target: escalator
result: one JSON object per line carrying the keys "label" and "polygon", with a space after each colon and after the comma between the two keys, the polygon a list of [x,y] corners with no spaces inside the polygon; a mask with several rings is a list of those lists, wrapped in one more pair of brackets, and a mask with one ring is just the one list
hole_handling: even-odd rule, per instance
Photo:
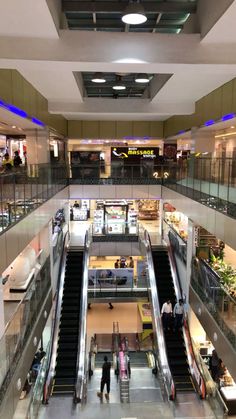
{"label": "escalator", "polygon": [[[166,348],[169,365],[175,386],[177,392],[184,392],[195,391],[193,384],[188,362],[184,339],[182,331],[174,332],[171,330],[164,331],[164,333]],[[161,250],[152,250],[153,261],[160,308],[162,307],[163,303],[170,299],[173,307],[176,302],[176,298],[169,259],[167,250],[161,249]]]}
{"label": "escalator", "polygon": [[64,283],[61,310],[59,329],[56,361],[53,390],[52,393],[57,394],[73,393],[74,391],[76,380],[78,348],[79,342],[79,332],[80,312],[81,296],[83,269],[83,251],[68,251],[66,259]]}

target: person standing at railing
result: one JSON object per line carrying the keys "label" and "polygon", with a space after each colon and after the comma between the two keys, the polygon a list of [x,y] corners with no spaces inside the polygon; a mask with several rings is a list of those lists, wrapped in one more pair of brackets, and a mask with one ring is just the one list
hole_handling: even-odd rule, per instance
{"label": "person standing at railing", "polygon": [[18,151],[15,151],[14,154],[13,164],[15,168],[17,168],[22,164],[22,160],[20,156]]}
{"label": "person standing at railing", "polygon": [[119,259],[117,259],[114,265],[115,270],[116,269],[120,267],[120,263]]}
{"label": "person standing at railing", "polygon": [[129,259],[129,265],[128,263],[129,268],[134,268],[134,261],[131,255]]}
{"label": "person standing at railing", "polygon": [[4,168],[4,169],[8,171],[12,169],[13,165],[13,161],[10,157],[8,153],[5,153],[4,158],[2,164],[2,165]]}
{"label": "person standing at railing", "polygon": [[97,393],[97,396],[101,398],[102,400],[103,396],[103,391],[106,384],[107,392],[105,395],[106,399],[109,400],[110,386],[110,378],[111,362],[109,362],[107,356],[105,356],[104,359],[104,361],[102,369],[102,375],[100,388],[100,392]]}

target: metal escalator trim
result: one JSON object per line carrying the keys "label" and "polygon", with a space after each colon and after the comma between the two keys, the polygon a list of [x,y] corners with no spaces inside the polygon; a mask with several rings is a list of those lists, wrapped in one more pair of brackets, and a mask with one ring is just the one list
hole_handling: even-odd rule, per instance
{"label": "metal escalator trim", "polygon": [[77,403],[81,401],[84,397],[86,389],[86,380],[88,364],[88,358],[89,346],[87,342],[87,317],[88,295],[88,276],[89,254],[89,249],[91,238],[87,229],[85,237],[84,246],[83,269],[82,289],[81,296],[80,318],[79,339],[78,352],[77,357],[76,378],[74,398],[74,402]]}
{"label": "metal escalator trim", "polygon": [[149,276],[151,296],[152,301],[153,319],[154,335],[156,335],[157,343],[159,351],[159,355],[161,367],[164,378],[164,384],[168,395],[170,399],[175,400],[176,395],[176,391],[174,382],[169,365],[167,356],[167,352],[163,330],[161,318],[160,308],[157,290],[155,274],[152,254],[150,237],[147,231],[145,229],[144,233],[144,237],[143,241],[146,248],[147,258],[147,262],[149,270]]}
{"label": "metal escalator trim", "polygon": [[51,392],[53,383],[53,379],[55,372],[56,358],[57,354],[59,330],[60,320],[62,301],[64,285],[65,273],[66,260],[68,247],[69,237],[69,231],[67,231],[64,238],[63,245],[63,253],[61,258],[58,277],[56,297],[55,303],[54,301],[55,307],[55,316],[53,320],[53,324],[50,341],[51,345],[49,359],[49,367],[46,373],[45,377],[45,381],[43,393],[43,402],[47,404],[50,396],[51,396]]}
{"label": "metal escalator trim", "polygon": [[[188,322],[188,316],[186,312],[184,314],[184,320],[183,333],[188,362],[192,379],[194,389],[199,394],[202,399],[206,399],[206,385],[196,360],[193,348],[192,343]],[[177,298],[183,298],[183,293],[174,254],[172,251],[171,243],[169,243],[168,250],[168,255],[175,292]]]}

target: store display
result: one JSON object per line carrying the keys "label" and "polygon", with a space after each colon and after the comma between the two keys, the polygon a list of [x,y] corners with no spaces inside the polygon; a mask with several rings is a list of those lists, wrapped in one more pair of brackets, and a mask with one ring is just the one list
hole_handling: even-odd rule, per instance
{"label": "store display", "polygon": [[85,221],[89,218],[90,214],[89,204],[89,200],[76,200],[73,205],[74,206],[70,208],[70,219],[74,221]]}
{"label": "store display", "polygon": [[177,211],[172,212],[164,211],[164,221],[176,231],[181,238],[185,241],[187,241],[188,235],[188,217],[183,214]]}
{"label": "store display", "polygon": [[138,210],[137,212],[134,208],[130,208],[132,209],[129,209],[128,216],[128,222],[132,224],[136,224],[137,222],[138,214]]}
{"label": "store display", "polygon": [[158,212],[159,208],[159,201],[157,200],[150,200],[144,199],[138,201],[138,216],[139,220],[155,220],[158,218],[159,214]]}
{"label": "store display", "polygon": [[211,253],[217,256],[221,253],[220,247],[220,243],[222,243],[213,235],[203,228],[203,227],[199,226],[198,228],[199,232],[198,237],[198,241],[196,244],[196,253],[197,257],[208,260],[210,257]]}
{"label": "store display", "polygon": [[87,216],[87,209],[73,208],[73,220],[76,221],[86,221],[88,217]]}
{"label": "store display", "polygon": [[89,287],[93,286],[97,287],[108,288],[113,288],[118,286],[121,287],[133,287],[133,280],[134,270],[129,268],[119,268],[117,269],[89,269],[88,274]]}
{"label": "store display", "polygon": [[103,224],[104,220],[104,213],[103,209],[96,209],[98,210],[94,210],[94,223],[97,224]]}

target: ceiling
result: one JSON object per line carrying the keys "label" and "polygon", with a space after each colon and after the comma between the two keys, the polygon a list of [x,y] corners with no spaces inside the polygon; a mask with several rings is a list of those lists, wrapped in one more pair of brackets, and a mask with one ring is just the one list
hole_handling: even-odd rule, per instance
{"label": "ceiling", "polygon": [[[101,73],[104,75],[106,82],[104,83],[96,83],[92,82],[93,77],[95,73],[89,72],[83,72],[82,74],[84,89],[84,96],[94,98],[92,97],[109,98],[117,99],[124,98],[141,98],[145,95],[146,97],[150,97],[149,83],[140,83],[134,82],[137,74],[133,73],[126,74],[108,73]],[[113,88],[117,83],[122,83],[127,89],[119,91],[117,90],[113,90]],[[153,75],[149,73],[148,77],[151,82]]]}
{"label": "ceiling", "polygon": [[[141,0],[147,16],[147,27],[131,27],[123,24],[120,18],[127,4],[126,0],[115,1],[105,0],[86,1],[82,0],[38,0],[34,2],[30,0],[9,0],[1,4],[0,25],[0,69],[15,69],[48,100],[50,113],[63,115],[66,119],[95,120],[115,120],[162,121],[174,115],[187,115],[195,112],[195,102],[236,76],[236,0],[215,1],[211,0],[188,1],[184,0]],[[90,75],[96,72],[104,72],[114,77],[117,73],[128,74],[130,86],[125,98],[119,95],[117,101],[110,88],[106,92],[107,86],[92,86],[89,80]],[[134,77],[138,72],[153,75],[147,87],[141,86],[139,92],[135,91]],[[71,16],[75,18],[74,30],[70,30],[74,24],[70,20]]]}
{"label": "ceiling", "polygon": [[171,33],[176,34],[180,33],[183,28],[185,23],[191,14],[195,14],[197,9],[197,0],[181,0],[157,0],[153,1],[147,0],[143,0],[140,2],[144,8],[147,19],[145,23],[137,25],[126,25],[121,19],[123,13],[129,1],[127,0],[96,0],[92,1],[70,0],[62,0],[62,9],[65,15],[69,30],[109,31],[107,32],[135,32],[158,33]]}

